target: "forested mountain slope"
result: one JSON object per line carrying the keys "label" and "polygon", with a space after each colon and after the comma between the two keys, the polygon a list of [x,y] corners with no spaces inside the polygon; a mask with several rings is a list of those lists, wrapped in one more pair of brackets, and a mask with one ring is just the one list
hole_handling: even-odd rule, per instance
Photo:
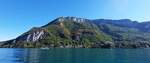
{"label": "forested mountain slope", "polygon": [[73,17],[60,17],[43,26],[39,27],[34,27],[30,30],[29,31],[24,33],[18,37],[14,39],[7,41],[2,42],[0,43],[0,47],[17,48],[30,48],[28,47],[34,48],[49,47],[47,48],[55,47],[74,48],[115,48],[143,48],[150,47],[150,22],[142,22],[140,23],[136,21],[132,21],[129,19],[114,20],[108,19],[88,19]]}

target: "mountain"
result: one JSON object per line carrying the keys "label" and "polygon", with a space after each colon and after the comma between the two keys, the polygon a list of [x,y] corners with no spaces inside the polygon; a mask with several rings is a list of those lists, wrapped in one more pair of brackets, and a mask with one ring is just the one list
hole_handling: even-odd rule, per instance
{"label": "mountain", "polygon": [[133,21],[129,19],[114,20],[108,19],[89,19],[74,17],[60,17],[43,26],[39,27],[34,27],[30,30],[29,31],[24,33],[18,37],[14,39],[7,41],[2,42],[0,43],[0,47],[13,48],[41,48],[46,47],[50,48],[54,47],[71,48],[145,48],[150,47],[150,22],[141,22]]}

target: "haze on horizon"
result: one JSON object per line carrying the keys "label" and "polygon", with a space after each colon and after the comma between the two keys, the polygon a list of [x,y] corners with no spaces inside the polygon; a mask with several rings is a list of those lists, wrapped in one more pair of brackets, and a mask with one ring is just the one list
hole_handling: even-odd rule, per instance
{"label": "haze on horizon", "polygon": [[0,40],[1,41],[7,40],[15,38],[23,33],[27,31],[33,27],[36,27],[41,26],[48,23],[49,22],[54,19],[61,16],[73,16],[91,19],[101,19],[99,18],[106,19],[129,19],[139,21],[139,22],[148,21],[150,20],[150,12],[149,14],[150,8],[149,10],[150,4],[150,0],[138,0],[140,1],[134,0],[0,0]]}

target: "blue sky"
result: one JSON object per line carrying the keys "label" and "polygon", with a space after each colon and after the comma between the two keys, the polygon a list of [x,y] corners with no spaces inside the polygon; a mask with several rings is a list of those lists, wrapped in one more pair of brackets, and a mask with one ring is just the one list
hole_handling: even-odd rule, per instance
{"label": "blue sky", "polygon": [[0,0],[0,41],[2,41],[15,38],[16,37],[27,31],[33,27],[38,27],[43,25],[60,16],[73,16],[85,18],[94,19],[100,18],[109,19],[126,19],[126,18],[142,22],[150,20],[150,0]]}

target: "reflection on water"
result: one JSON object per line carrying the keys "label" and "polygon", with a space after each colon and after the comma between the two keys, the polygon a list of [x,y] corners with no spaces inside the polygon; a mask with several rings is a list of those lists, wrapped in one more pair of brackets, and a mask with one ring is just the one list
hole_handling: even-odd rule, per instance
{"label": "reflection on water", "polygon": [[75,48],[69,49],[61,48],[45,49],[46,50],[40,49],[11,49],[4,48],[0,49],[0,63],[149,63],[150,61],[150,49],[87,49],[81,48],[73,49]]}

